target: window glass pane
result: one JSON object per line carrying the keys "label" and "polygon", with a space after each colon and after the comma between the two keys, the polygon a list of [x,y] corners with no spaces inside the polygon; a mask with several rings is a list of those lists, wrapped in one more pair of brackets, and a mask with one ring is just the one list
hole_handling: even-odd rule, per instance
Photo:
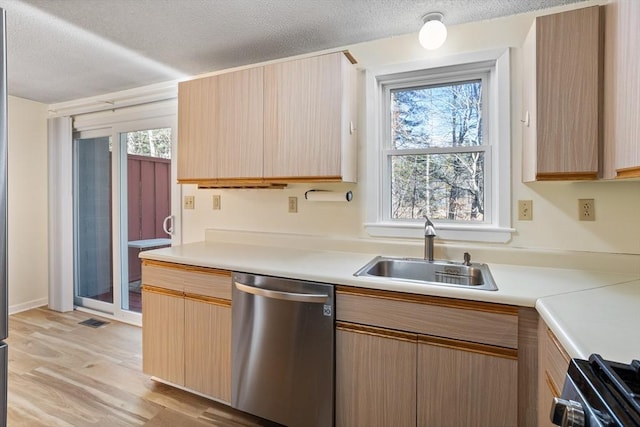
{"label": "window glass pane", "polygon": [[451,84],[394,90],[391,93],[391,144],[394,149],[401,149],[443,147],[477,146],[483,144],[482,125],[482,80],[476,80],[451,83]]}
{"label": "window glass pane", "polygon": [[74,199],[75,203],[74,214],[75,240],[75,304],[83,305],[82,298],[88,298],[113,303],[112,248],[112,199],[111,170],[112,160],[110,148],[111,137],[100,137],[74,140]]}
{"label": "window glass pane", "polygon": [[137,155],[169,159],[171,158],[171,128],[160,128],[126,133],[127,149],[127,153]]}
{"label": "window glass pane", "polygon": [[121,147],[125,144],[127,148],[126,165],[126,175],[121,178],[127,184],[126,219],[122,217],[121,222],[127,229],[128,249],[128,263],[123,259],[121,287],[121,310],[141,312],[141,262],[139,255],[141,250],[170,246],[171,242],[170,236],[163,230],[163,220],[171,214],[171,127],[120,133]]}
{"label": "window glass pane", "polygon": [[484,152],[391,156],[391,219],[421,219],[426,214],[432,219],[480,222],[484,220],[484,173],[485,163]]}

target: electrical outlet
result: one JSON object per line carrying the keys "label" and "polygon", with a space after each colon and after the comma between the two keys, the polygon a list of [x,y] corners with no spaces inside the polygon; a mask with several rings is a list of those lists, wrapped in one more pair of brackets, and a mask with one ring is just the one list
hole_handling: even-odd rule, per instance
{"label": "electrical outlet", "polygon": [[595,221],[595,208],[594,199],[578,199],[578,217],[580,221]]}
{"label": "electrical outlet", "polygon": [[532,200],[518,200],[518,220],[523,221],[529,221],[533,219]]}
{"label": "electrical outlet", "polygon": [[288,200],[288,212],[291,213],[297,213],[297,197],[289,197]]}
{"label": "electrical outlet", "polygon": [[184,209],[195,209],[195,196],[184,196]]}
{"label": "electrical outlet", "polygon": [[220,210],[221,208],[221,196],[219,195],[213,195],[212,198],[212,206],[213,210]]}

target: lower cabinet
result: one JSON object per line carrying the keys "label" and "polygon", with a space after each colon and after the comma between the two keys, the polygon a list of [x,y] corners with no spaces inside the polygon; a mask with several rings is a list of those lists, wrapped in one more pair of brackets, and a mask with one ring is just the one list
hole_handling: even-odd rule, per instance
{"label": "lower cabinet", "polygon": [[416,336],[409,334],[399,334],[384,330],[339,323],[336,332],[336,427],[361,426],[379,427],[392,426],[400,427],[416,425]]}
{"label": "lower cabinet", "polygon": [[[446,299],[416,297],[377,291],[366,291],[340,287],[337,292],[336,371],[336,426],[442,426],[518,426],[518,368],[517,331],[518,325],[517,310],[506,306],[462,302]],[[476,341],[458,339],[475,329]],[[493,321],[500,325],[500,333],[485,328]],[[439,317],[429,317],[430,312],[437,312]],[[430,331],[438,331],[439,335],[431,335]],[[395,308],[385,312],[385,306]],[[507,343],[506,347],[494,343]]]}
{"label": "lower cabinet", "polygon": [[[546,425],[544,415],[536,419],[536,397],[540,414],[547,411],[549,396],[557,395],[569,359],[534,312],[527,327],[521,310],[512,306],[338,286],[336,292],[336,384],[335,423],[336,427],[471,426],[523,426]],[[231,398],[231,272],[167,264],[144,262],[142,271],[143,291],[143,370],[147,374],[229,404]]]}
{"label": "lower cabinet", "polygon": [[478,348],[469,343],[457,342],[432,344],[420,337],[417,361],[417,426],[430,426],[513,426],[517,426],[517,356],[515,351],[505,351],[487,346]]}
{"label": "lower cabinet", "polygon": [[182,293],[161,288],[155,288],[145,287],[142,292],[143,318],[143,372],[176,384],[184,386],[184,320],[185,307]]}
{"label": "lower cabinet", "polygon": [[185,298],[185,337],[184,341],[185,349],[185,387],[226,402],[231,402],[231,305],[224,305],[217,301],[202,300],[189,296]]}
{"label": "lower cabinet", "polygon": [[[143,372],[163,380],[227,403],[231,401],[231,301],[227,299],[230,295],[231,273],[218,270],[197,269],[166,263],[143,263],[142,275],[143,327]],[[205,295],[193,291],[210,294]]]}

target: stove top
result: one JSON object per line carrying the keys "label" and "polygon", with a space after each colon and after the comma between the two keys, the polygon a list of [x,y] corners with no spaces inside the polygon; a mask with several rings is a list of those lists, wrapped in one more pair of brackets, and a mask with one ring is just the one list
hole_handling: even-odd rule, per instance
{"label": "stove top", "polygon": [[628,364],[604,360],[599,354],[592,354],[588,360],[574,359],[570,362],[562,398],[579,402],[586,416],[584,426],[622,426],[627,427],[640,426],[640,361],[635,360]]}
{"label": "stove top", "polygon": [[629,406],[628,410],[632,413],[640,414],[640,361],[634,360],[629,364],[606,361],[596,354],[591,356],[589,360],[592,368],[607,386],[607,387],[620,401]]}

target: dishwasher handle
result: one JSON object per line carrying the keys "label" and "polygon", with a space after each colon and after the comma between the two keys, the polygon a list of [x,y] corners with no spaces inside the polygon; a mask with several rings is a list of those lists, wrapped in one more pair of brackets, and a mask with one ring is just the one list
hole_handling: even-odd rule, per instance
{"label": "dishwasher handle", "polygon": [[237,289],[243,292],[264,297],[288,301],[312,303],[326,303],[330,295],[324,294],[317,294],[295,293],[286,292],[254,287],[235,281],[235,285]]}

